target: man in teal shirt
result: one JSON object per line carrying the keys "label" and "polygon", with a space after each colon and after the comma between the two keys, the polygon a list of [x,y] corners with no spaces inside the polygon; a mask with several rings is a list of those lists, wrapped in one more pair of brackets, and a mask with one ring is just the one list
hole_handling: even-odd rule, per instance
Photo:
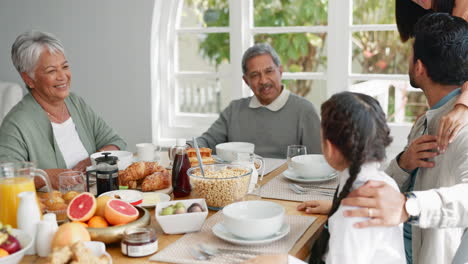
{"label": "man in teal shirt", "polygon": [[408,137],[408,145],[391,163],[385,172],[396,180],[403,194],[381,182],[370,182],[350,194],[350,198],[342,200],[345,205],[362,207],[360,209],[344,212],[346,216],[370,217],[364,222],[358,223],[355,227],[384,226],[396,225],[406,222],[405,233],[405,243],[408,263],[428,264],[451,263],[465,231],[468,226],[468,200],[465,196],[468,192],[468,127],[462,128],[457,137],[442,154],[437,152],[438,144],[436,135],[440,119],[451,110],[460,94],[460,87],[468,78],[468,24],[464,19],[441,13],[434,13],[423,17],[416,23],[413,50],[413,55],[410,59],[409,75],[412,86],[421,88],[427,98],[430,109],[415,122]]}

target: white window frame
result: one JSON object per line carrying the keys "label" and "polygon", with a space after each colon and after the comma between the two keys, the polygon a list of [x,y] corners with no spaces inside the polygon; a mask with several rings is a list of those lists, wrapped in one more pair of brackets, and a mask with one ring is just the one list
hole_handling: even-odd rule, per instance
{"label": "white window frame", "polygon": [[[327,81],[327,93],[328,97],[338,92],[349,90],[353,81],[360,80],[408,80],[407,75],[399,74],[358,74],[352,73],[352,45],[351,41],[352,33],[358,31],[391,31],[396,30],[396,25],[352,25],[352,1],[346,0],[329,0],[328,12],[328,26],[266,27],[253,27],[253,0],[229,0],[230,8],[230,23],[228,28],[177,28],[178,11],[182,10],[183,0],[155,0],[155,5],[153,19],[153,28],[151,40],[151,56],[152,114],[153,142],[166,146],[172,145],[178,137],[190,138],[201,134],[218,118],[218,114],[184,113],[176,112],[177,107],[176,78],[193,77],[229,78],[233,88],[230,95],[231,100],[251,95],[251,90],[244,84],[242,77],[241,58],[245,49],[251,46],[255,34],[268,33],[272,34],[281,33],[300,33],[304,32],[317,33],[327,32],[327,72],[322,72],[283,73],[283,80],[298,79],[323,80]],[[231,70],[229,76],[223,76],[218,73],[208,72],[177,72],[177,59],[176,54],[178,33],[218,33],[225,32],[230,33]],[[398,138],[405,137],[409,133],[410,124],[398,124],[390,123],[393,136]],[[397,140],[397,150],[402,148],[401,140]]]}

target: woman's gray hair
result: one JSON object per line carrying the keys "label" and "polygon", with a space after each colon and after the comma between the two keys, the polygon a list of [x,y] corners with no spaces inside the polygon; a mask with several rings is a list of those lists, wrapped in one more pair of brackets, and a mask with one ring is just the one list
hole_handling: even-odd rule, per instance
{"label": "woman's gray hair", "polygon": [[56,37],[49,33],[38,31],[29,31],[25,32],[18,36],[12,46],[11,53],[13,63],[15,67],[20,74],[23,72],[27,73],[30,77],[34,79],[34,71],[38,60],[44,48],[48,48],[51,53],[61,52],[59,53],[65,54],[63,45]]}
{"label": "woman's gray hair", "polygon": [[280,59],[278,55],[274,49],[267,43],[258,43],[253,46],[247,49],[244,54],[242,58],[242,68],[244,76],[247,72],[247,68],[246,64],[249,59],[253,57],[265,54],[269,54],[272,58],[275,65],[279,67],[281,64]]}

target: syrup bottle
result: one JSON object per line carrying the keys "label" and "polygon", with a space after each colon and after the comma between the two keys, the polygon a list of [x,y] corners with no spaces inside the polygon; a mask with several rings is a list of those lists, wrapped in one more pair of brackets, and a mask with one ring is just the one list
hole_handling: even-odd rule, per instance
{"label": "syrup bottle", "polygon": [[172,179],[173,193],[175,197],[182,197],[189,196],[191,192],[191,187],[189,177],[186,171],[191,167],[189,159],[187,154],[186,147],[186,139],[176,139],[176,146],[174,159],[172,171]]}

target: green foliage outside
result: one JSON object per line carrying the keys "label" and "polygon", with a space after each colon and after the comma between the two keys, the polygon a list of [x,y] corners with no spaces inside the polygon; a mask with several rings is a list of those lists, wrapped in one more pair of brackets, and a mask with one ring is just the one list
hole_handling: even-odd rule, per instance
{"label": "green foliage outside", "polygon": [[[352,33],[352,58],[353,62],[352,71],[356,73],[407,74],[407,61],[410,51],[410,45],[401,43],[398,37],[398,33],[393,31],[361,31]],[[326,50],[327,33],[289,33],[287,34],[258,34],[254,36],[255,43],[262,42],[268,42],[273,46],[281,58],[285,72],[309,72],[326,71]],[[254,0],[254,27],[306,26],[327,25],[328,11],[328,0]],[[378,0],[353,0],[353,24],[395,24],[394,13],[395,0],[382,1]],[[199,15],[206,27],[221,27],[229,25],[229,8],[227,0],[187,0],[186,5],[195,10],[199,10]],[[208,34],[201,42],[199,48],[202,55],[217,67],[224,61],[229,61],[229,34]],[[288,84],[288,89],[301,96],[306,96],[311,90],[313,80],[298,80]],[[389,108],[389,116],[394,112],[394,97]],[[407,115],[414,116],[421,110],[408,110]]]}

